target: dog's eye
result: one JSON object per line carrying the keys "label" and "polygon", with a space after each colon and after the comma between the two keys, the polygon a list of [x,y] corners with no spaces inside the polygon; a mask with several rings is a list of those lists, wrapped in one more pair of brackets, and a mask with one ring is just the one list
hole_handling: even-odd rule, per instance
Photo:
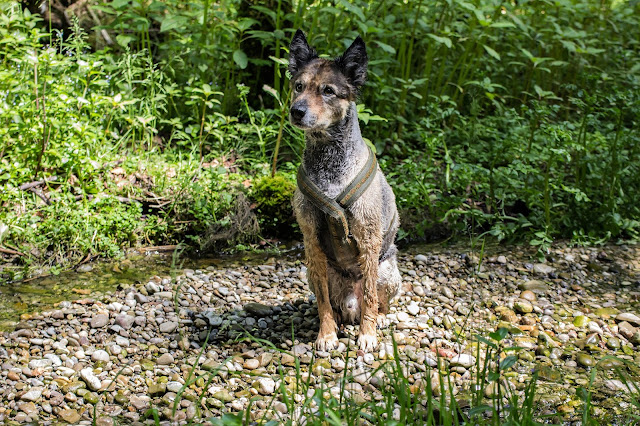
{"label": "dog's eye", "polygon": [[297,92],[301,92],[303,87],[302,83],[298,82],[295,85],[295,91]]}
{"label": "dog's eye", "polygon": [[331,87],[327,86],[323,89],[324,96],[325,95],[330,96],[335,94],[335,92]]}

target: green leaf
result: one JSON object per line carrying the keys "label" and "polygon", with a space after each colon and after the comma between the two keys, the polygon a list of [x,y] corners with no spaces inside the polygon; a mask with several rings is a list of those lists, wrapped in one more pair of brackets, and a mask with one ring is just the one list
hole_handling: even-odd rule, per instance
{"label": "green leaf", "polygon": [[501,58],[499,54],[493,49],[490,47],[486,45],[483,45],[483,46],[487,53],[493,57],[498,60],[501,60]]}
{"label": "green leaf", "polygon": [[507,335],[508,333],[508,329],[506,328],[500,327],[495,332],[489,333],[489,337],[499,342],[500,341],[504,339]]}
{"label": "green leaf", "polygon": [[338,2],[343,5],[346,9],[356,15],[361,21],[365,21],[366,19],[363,12],[362,13],[362,9],[353,4],[352,3],[345,0],[339,0]]}
{"label": "green leaf", "polygon": [[451,38],[438,36],[434,34],[427,34],[427,36],[433,39],[437,42],[441,44],[444,44],[447,48],[451,48],[452,47],[452,43]]}
{"label": "green leaf", "polygon": [[385,43],[379,41],[375,41],[376,44],[386,52],[391,54],[395,54],[396,52],[395,48]]}
{"label": "green leaf", "polygon": [[287,66],[288,64],[288,59],[286,58],[277,58],[273,56],[269,56],[269,60],[270,58],[272,61],[281,65]]}
{"label": "green leaf", "polygon": [[131,42],[136,39],[134,37],[126,35],[120,34],[116,36],[116,41],[120,46],[125,47]]}
{"label": "green leaf", "polygon": [[113,8],[118,9],[120,9],[129,6],[129,0],[112,0],[110,4]]}
{"label": "green leaf", "polygon": [[245,52],[240,49],[236,49],[233,54],[233,58],[235,62],[241,69],[245,69],[247,67],[248,63],[248,58]]}
{"label": "green leaf", "polygon": [[495,22],[491,23],[490,27],[495,28],[516,28],[515,24],[514,24],[510,22]]}
{"label": "green leaf", "polygon": [[489,372],[487,375],[487,380],[490,382],[494,382],[498,380],[500,376],[501,375],[497,372]]}
{"label": "green leaf", "polygon": [[493,409],[491,406],[487,405],[480,405],[469,410],[468,416],[472,418],[477,415],[482,413],[489,412]]}
{"label": "green leaf", "polygon": [[510,368],[517,362],[518,358],[513,355],[512,355],[505,357],[500,363],[500,370],[506,370]]}
{"label": "green leaf", "polygon": [[536,84],[535,86],[534,84],[534,89],[536,93],[537,93],[540,98],[544,97],[545,92],[541,87]]}
{"label": "green leaf", "polygon": [[243,32],[245,31],[255,24],[260,23],[256,20],[251,18],[243,18],[238,21],[237,26],[240,31]]}
{"label": "green leaf", "polygon": [[177,29],[180,29],[186,26],[187,22],[188,22],[186,16],[176,15],[170,15],[164,19],[161,24],[160,32],[164,32]]}

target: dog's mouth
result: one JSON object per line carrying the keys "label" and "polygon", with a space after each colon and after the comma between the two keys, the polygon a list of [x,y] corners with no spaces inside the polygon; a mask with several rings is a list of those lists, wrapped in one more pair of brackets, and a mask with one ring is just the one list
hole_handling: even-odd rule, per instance
{"label": "dog's mouth", "polygon": [[290,121],[294,126],[299,128],[304,131],[321,132],[326,131],[329,126],[315,119],[310,118],[306,115],[302,117],[297,117],[290,113],[289,115]]}
{"label": "dog's mouth", "polygon": [[289,115],[290,121],[293,125],[304,130],[308,129],[311,127],[304,123],[304,117],[300,118],[295,117],[290,113]]}

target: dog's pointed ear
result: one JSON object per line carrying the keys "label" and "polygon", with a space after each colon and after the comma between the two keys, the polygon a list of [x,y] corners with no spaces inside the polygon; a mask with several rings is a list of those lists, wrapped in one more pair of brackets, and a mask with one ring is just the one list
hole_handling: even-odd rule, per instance
{"label": "dog's pointed ear", "polygon": [[293,75],[305,65],[313,59],[318,57],[316,51],[310,47],[304,34],[299,28],[295,34],[291,42],[289,52],[289,65],[288,69]]}
{"label": "dog's pointed ear", "polygon": [[359,35],[344,53],[339,57],[335,61],[341,70],[347,77],[354,86],[359,87],[365,83],[366,79],[368,59],[365,43]]}

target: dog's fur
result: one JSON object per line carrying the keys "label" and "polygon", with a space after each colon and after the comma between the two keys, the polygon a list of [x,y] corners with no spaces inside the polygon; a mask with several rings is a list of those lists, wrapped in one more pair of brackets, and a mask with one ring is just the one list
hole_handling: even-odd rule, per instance
{"label": "dog's fur", "polygon": [[[315,348],[328,351],[337,346],[337,322],[360,323],[359,347],[368,352],[377,346],[376,325],[384,322],[390,300],[400,291],[401,278],[397,266],[394,241],[399,223],[394,194],[379,167],[373,182],[362,195],[348,210],[348,224],[360,255],[338,265],[327,258],[331,243],[324,214],[297,189],[293,203],[297,219],[303,234],[308,270],[308,281],[317,298],[320,326]],[[369,150],[360,133],[355,102],[358,91],[365,82],[368,59],[364,42],[359,36],[341,57],[331,60],[319,58],[314,49],[309,46],[303,32],[298,30],[292,40],[290,48],[289,69],[291,73],[292,103],[290,110],[290,121],[305,132],[306,146],[303,157],[303,163],[307,176],[328,197],[335,198],[355,177],[367,161]]]}

